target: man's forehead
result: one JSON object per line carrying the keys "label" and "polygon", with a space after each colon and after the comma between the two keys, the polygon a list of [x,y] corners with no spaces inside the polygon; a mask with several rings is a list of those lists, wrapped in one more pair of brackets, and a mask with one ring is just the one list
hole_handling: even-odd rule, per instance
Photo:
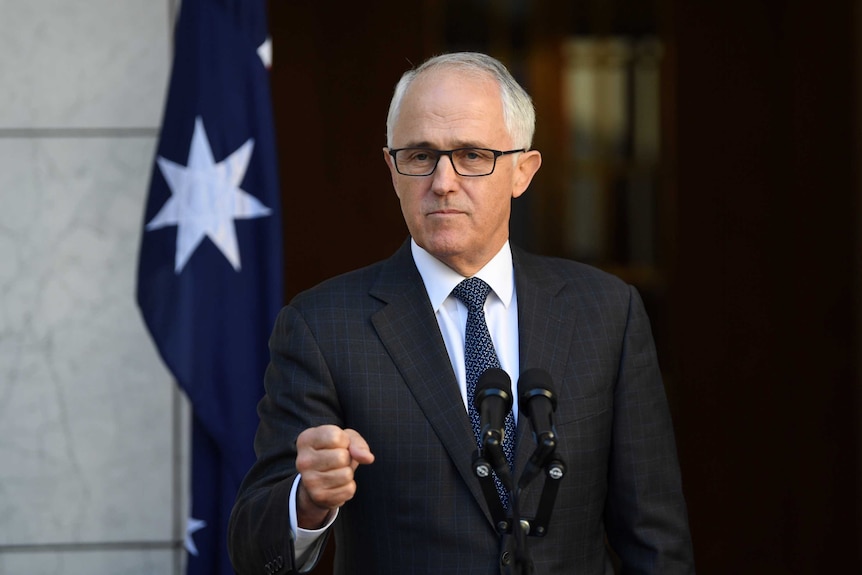
{"label": "man's forehead", "polygon": [[425,138],[438,137],[442,135],[465,144],[476,145],[482,140],[495,136],[494,132],[504,129],[503,122],[502,104],[494,80],[474,74],[466,75],[459,69],[429,71],[416,79],[405,94],[399,115],[394,126],[395,133],[408,137],[417,145]]}
{"label": "man's forehead", "polygon": [[489,95],[499,95],[499,85],[493,76],[483,71],[448,65],[442,65],[424,71],[417,75],[408,88],[407,96],[413,91],[424,92],[438,85],[448,83],[454,83],[460,86],[474,90],[480,90],[485,92]]}

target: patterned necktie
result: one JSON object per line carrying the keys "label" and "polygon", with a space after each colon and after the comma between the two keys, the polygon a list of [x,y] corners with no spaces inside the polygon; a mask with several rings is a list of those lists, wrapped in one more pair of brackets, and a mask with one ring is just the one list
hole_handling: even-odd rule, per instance
{"label": "patterned necktie", "polygon": [[[484,304],[491,289],[489,285],[479,278],[473,277],[464,280],[453,289],[452,294],[466,305],[468,312],[465,342],[465,360],[468,407],[470,418],[479,447],[481,448],[481,426],[478,412],[474,405],[475,389],[480,376],[488,369],[494,367],[499,368],[500,364],[485,319]],[[515,431],[514,413],[510,409],[505,420],[505,436],[503,442],[504,453],[511,469],[513,460]],[[508,495],[498,477],[496,483],[497,490],[505,507],[508,507]]]}

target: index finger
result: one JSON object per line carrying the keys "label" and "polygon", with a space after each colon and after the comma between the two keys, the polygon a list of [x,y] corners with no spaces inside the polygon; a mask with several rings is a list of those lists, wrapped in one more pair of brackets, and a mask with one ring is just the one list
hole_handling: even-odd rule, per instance
{"label": "index finger", "polygon": [[359,464],[369,464],[374,462],[375,458],[367,442],[356,430],[350,429],[345,429],[344,432],[349,440],[349,444],[348,449],[353,460]]}
{"label": "index finger", "polygon": [[297,446],[304,446],[316,450],[320,450],[342,448],[348,448],[350,444],[350,438],[342,429],[334,425],[324,425],[304,430],[297,439]]}

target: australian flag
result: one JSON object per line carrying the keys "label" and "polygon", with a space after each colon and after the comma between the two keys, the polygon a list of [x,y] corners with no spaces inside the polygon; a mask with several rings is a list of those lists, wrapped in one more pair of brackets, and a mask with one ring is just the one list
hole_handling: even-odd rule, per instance
{"label": "australian flag", "polygon": [[257,424],[256,404],[263,394],[263,375],[268,362],[267,338],[283,298],[282,255],[279,190],[268,66],[270,56],[265,0],[183,0],[175,33],[175,50],[171,79],[145,213],[139,264],[137,302],[161,356],[192,404],[191,508],[186,531],[187,574],[233,574],[227,554],[226,535],[230,512],[240,482],[254,460],[253,440]]}

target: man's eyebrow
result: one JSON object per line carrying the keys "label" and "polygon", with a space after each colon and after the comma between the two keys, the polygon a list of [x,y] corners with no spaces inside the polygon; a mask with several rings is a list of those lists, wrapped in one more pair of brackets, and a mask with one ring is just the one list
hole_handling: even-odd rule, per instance
{"label": "man's eyebrow", "polygon": [[[489,149],[485,145],[470,141],[457,141],[450,149],[475,148],[482,148]],[[422,148],[434,150],[440,150],[445,148],[439,148],[427,141],[423,141],[419,142],[411,142],[402,147],[407,148]]]}

